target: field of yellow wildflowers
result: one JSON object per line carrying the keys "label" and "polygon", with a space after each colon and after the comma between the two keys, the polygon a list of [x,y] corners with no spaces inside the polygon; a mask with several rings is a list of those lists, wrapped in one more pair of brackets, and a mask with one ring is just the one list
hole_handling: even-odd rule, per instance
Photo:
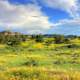
{"label": "field of yellow wildflowers", "polygon": [[2,45],[0,47],[0,80],[80,80],[80,52],[79,48],[74,48],[74,52],[73,49],[73,48],[68,49],[64,46],[67,46],[67,44],[63,45],[65,44],[56,44],[52,45],[52,44],[48,46],[45,46],[44,43],[31,43],[30,40],[27,44],[27,42],[21,44],[21,46],[16,46],[14,47]]}

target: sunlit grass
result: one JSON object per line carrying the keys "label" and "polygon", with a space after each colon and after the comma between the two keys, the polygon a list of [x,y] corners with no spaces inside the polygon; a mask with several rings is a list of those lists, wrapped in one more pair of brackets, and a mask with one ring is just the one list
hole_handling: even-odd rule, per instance
{"label": "sunlit grass", "polygon": [[[30,44],[26,42],[21,45],[22,46],[17,46],[13,47],[2,45],[0,48],[0,80],[80,80],[80,49],[78,48],[74,48],[74,51],[73,48],[69,49],[66,47],[64,47],[70,44],[52,44],[48,46],[44,45],[46,44],[40,43],[36,43],[32,41],[28,41],[30,42]],[[32,43],[34,44],[31,44]]]}

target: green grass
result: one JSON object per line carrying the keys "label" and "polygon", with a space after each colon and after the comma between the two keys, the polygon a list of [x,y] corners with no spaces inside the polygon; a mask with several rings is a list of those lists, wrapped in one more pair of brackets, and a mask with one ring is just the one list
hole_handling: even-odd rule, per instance
{"label": "green grass", "polygon": [[2,47],[0,49],[0,75],[1,73],[0,78],[0,80],[80,80],[80,52],[79,48],[73,47],[75,48],[68,48],[63,46],[67,46],[67,44],[54,44],[56,45],[55,48],[49,48],[49,45],[48,47],[40,48],[27,47],[25,46],[26,47],[18,46],[12,47],[8,46]]}

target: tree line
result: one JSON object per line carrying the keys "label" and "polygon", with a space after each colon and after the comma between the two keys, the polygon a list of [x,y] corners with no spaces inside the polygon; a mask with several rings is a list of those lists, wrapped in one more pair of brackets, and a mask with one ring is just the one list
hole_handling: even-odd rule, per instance
{"label": "tree line", "polygon": [[[52,35],[54,34],[50,35],[48,34],[44,35],[40,34],[36,35],[26,35],[19,33],[13,32],[13,35],[12,32],[6,31],[2,32],[0,32],[0,44],[5,44],[13,46],[14,45],[19,45],[21,42],[26,41],[28,40],[26,39],[32,39],[30,40],[34,39],[36,43],[37,42],[41,42],[40,43],[44,42],[48,45],[49,44],[56,43],[54,44],[66,43],[70,43],[70,41],[71,39],[80,38],[79,36],[71,35],[66,36],[62,35],[55,35],[57,34]],[[51,39],[49,38],[53,38],[53,39],[45,41],[46,38]]]}

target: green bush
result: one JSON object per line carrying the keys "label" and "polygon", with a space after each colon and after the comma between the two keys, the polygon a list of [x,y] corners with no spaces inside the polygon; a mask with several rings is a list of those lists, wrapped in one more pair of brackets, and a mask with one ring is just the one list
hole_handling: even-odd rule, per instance
{"label": "green bush", "polygon": [[28,66],[38,66],[38,62],[32,59],[30,59],[26,61],[23,65]]}

